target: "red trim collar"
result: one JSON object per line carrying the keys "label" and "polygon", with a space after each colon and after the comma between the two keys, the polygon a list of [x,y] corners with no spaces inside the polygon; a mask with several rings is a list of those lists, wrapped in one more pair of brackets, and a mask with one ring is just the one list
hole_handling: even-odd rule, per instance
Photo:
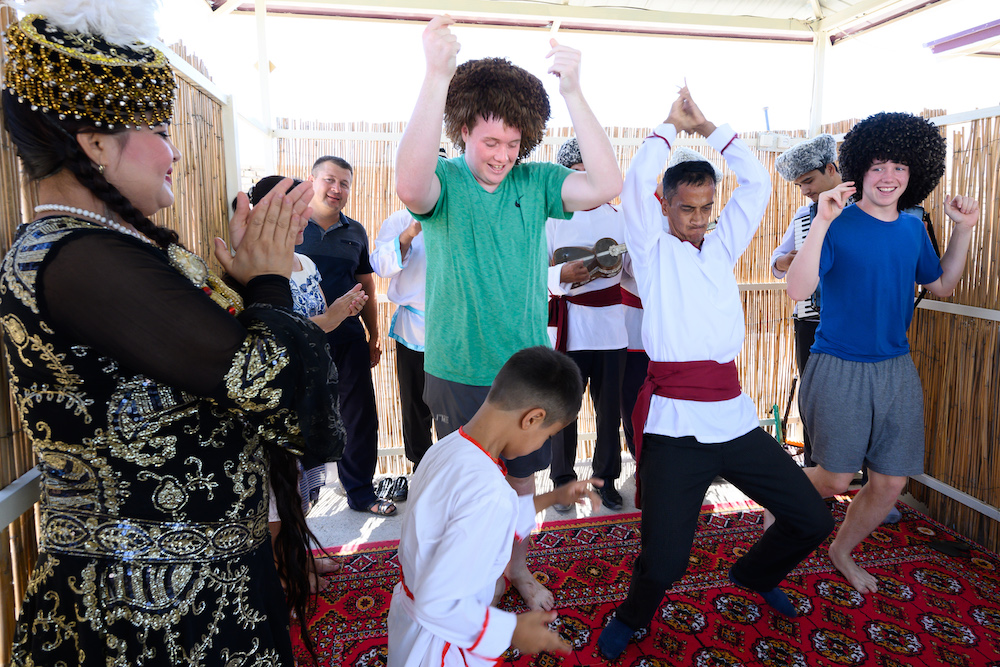
{"label": "red trim collar", "polygon": [[459,433],[460,435],[474,444],[496,464],[505,477],[507,474],[507,469],[505,464],[502,459],[495,458],[487,452],[483,446],[465,432],[463,426],[459,426]]}

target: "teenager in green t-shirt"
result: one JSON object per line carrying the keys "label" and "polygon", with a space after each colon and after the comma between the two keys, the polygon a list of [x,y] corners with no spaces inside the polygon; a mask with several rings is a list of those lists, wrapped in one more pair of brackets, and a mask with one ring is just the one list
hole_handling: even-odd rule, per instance
{"label": "teenager in green t-shirt", "polygon": [[[551,40],[549,72],[557,76],[588,171],[576,173],[554,164],[519,164],[542,139],[550,113],[547,95],[538,78],[500,58],[481,59],[455,66],[460,45],[448,27],[455,22],[447,17],[436,17],[422,34],[427,71],[413,112],[396,154],[397,194],[422,225],[428,255],[426,316],[425,399],[433,412],[438,438],[461,427],[484,401],[496,372],[515,351],[535,345],[546,345],[546,267],[545,222],[548,217],[568,218],[573,211],[591,208],[615,198],[621,190],[622,176],[611,144],[581,92],[579,78],[580,52]],[[507,575],[531,609],[552,609],[553,597],[527,570],[525,559],[528,542],[516,543]],[[520,496],[534,493],[534,472],[549,466],[550,449],[546,446],[534,455],[507,461],[508,479]],[[436,158],[443,123],[450,139],[464,154],[451,160]]]}

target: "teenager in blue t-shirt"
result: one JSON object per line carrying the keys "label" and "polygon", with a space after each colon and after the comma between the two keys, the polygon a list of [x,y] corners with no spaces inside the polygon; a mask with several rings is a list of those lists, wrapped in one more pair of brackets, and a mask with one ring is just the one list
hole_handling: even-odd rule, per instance
{"label": "teenager in blue t-shirt", "polygon": [[[795,300],[808,298],[819,285],[823,299],[820,323],[800,391],[800,411],[812,437],[814,467],[805,470],[823,497],[844,492],[862,465],[868,465],[869,481],[856,495],[828,552],[833,563],[859,593],[876,592],[877,579],[856,564],[850,552],[880,524],[904,488],[908,476],[923,473],[924,438],[922,386],[910,356],[906,332],[913,315],[915,283],[925,286],[934,296],[951,296],[963,273],[971,237],[979,215],[979,203],[965,196],[945,197],[945,212],[955,225],[947,251],[939,261],[920,219],[900,212],[920,203],[935,188],[945,168],[946,142],[934,125],[919,117],[903,113],[879,113],[860,122],[846,136],[839,154],[844,183],[822,194],[810,232],[787,273],[788,295]],[[858,203],[846,205],[853,194]]]}

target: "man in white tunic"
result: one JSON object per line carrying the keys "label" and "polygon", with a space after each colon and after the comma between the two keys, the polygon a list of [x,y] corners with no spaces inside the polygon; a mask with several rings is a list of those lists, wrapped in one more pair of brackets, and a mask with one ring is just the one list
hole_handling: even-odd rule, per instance
{"label": "man in white tunic", "polygon": [[[743,311],[733,268],[753,236],[769,201],[771,186],[768,174],[729,126],[718,127],[706,120],[685,86],[671,108],[669,116],[642,145],[630,166],[622,196],[626,219],[625,236],[644,309],[643,342],[651,360],[648,377],[637,403],[635,426],[640,491],[642,495],[641,544],[628,595],[597,641],[601,652],[609,660],[621,655],[634,631],[648,625],[667,591],[685,572],[705,491],[718,474],[774,513],[778,519],[729,571],[731,581],[759,593],[777,612],[794,617],[796,609],[777,586],[787,573],[824,540],[834,527],[830,513],[801,470],[768,434],[759,428],[755,403],[741,390],[734,360],[744,339]],[[739,185],[723,210],[714,233],[705,236],[714,203],[716,179],[713,166],[706,161],[686,161],[666,170],[662,205],[653,195],[657,176],[679,131],[693,131],[707,138],[737,175]],[[662,230],[661,213],[668,217],[669,233]]]}
{"label": "man in white tunic", "polygon": [[[584,260],[565,261],[565,257],[573,257],[564,250],[593,248],[601,239],[607,239],[604,245],[619,245],[623,240],[623,221],[618,208],[606,203],[594,208],[575,212],[569,221],[550,217],[546,223],[546,239],[551,265],[548,272],[549,304],[549,334],[555,348],[568,354],[578,366],[585,382],[589,382],[596,418],[596,438],[592,466],[594,476],[605,480],[599,491],[603,505],[613,510],[621,509],[624,501],[614,486],[621,473],[620,397],[627,342],[620,285],[622,262],[621,248],[603,251],[609,254]],[[577,419],[553,438],[550,477],[557,487],[577,480],[575,465],[578,441]],[[577,139],[573,136],[560,147],[556,162],[579,172],[585,170]],[[558,505],[554,508],[561,512],[569,511],[570,506]]]}
{"label": "man in white tunic", "polygon": [[525,540],[535,526],[535,514],[556,502],[574,503],[588,496],[593,504],[598,500],[587,488],[598,479],[582,480],[538,496],[519,495],[506,481],[504,459],[530,454],[577,415],[584,390],[578,369],[567,356],[539,345],[516,352],[498,372],[485,402],[469,422],[430,447],[413,479],[408,511],[403,521],[398,554],[402,580],[394,589],[388,619],[388,667],[432,667],[493,665],[510,645],[527,654],[542,651],[569,652],[569,646],[547,625],[556,619],[556,611],[533,610],[519,615],[491,607],[500,578],[510,558],[514,538]]}
{"label": "man in white tunic", "polygon": [[405,456],[414,464],[414,470],[432,443],[431,430],[433,419],[431,411],[423,400],[424,382],[425,305],[427,260],[421,224],[404,209],[390,215],[381,225],[369,260],[376,274],[389,280],[386,297],[397,306],[389,326],[388,336],[396,341],[396,367],[399,390]]}

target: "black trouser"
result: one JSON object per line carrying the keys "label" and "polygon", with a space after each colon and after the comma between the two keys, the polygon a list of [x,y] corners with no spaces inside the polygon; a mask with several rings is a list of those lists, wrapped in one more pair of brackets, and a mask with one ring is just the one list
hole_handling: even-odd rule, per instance
{"label": "black trouser", "polygon": [[329,346],[331,354],[339,372],[338,392],[342,416],[347,433],[346,444],[342,459],[338,463],[338,474],[347,495],[348,504],[352,509],[365,510],[378,501],[372,483],[377,461],[378,431],[378,419],[371,373],[370,355],[368,344],[364,339]]}
{"label": "black trouser", "polygon": [[432,443],[431,430],[433,420],[430,408],[424,402],[423,397],[425,373],[423,367],[425,353],[412,350],[397,341],[396,346],[396,367],[402,417],[402,427],[405,455],[414,465],[414,470]]}
{"label": "black trouser", "polygon": [[[815,320],[801,320],[793,317],[796,360],[801,390],[801,382],[815,337],[815,333],[819,323]],[[810,467],[814,465],[811,458],[811,443],[804,421],[801,421],[803,436],[804,460],[804,467]]]}
{"label": "black trouser", "polygon": [[643,350],[628,350],[623,377],[620,402],[620,411],[626,444],[629,451],[634,456],[634,449],[632,416],[639,391],[646,378],[649,361],[648,355]]}
{"label": "black trouser", "polygon": [[[620,405],[620,392],[626,357],[624,349],[614,350],[595,350],[571,351],[567,354],[577,364],[585,383],[589,380],[591,397],[594,403],[596,418],[596,439],[592,466],[594,475],[612,484],[621,474]],[[578,439],[578,420],[574,420],[552,438],[552,459],[550,476],[554,484],[558,486],[577,479],[574,467],[576,459]]]}
{"label": "black trouser", "polygon": [[795,566],[815,549],[832,532],[834,521],[825,503],[806,476],[770,435],[757,428],[743,436],[724,443],[702,445],[692,437],[676,438],[644,433],[639,469],[642,488],[641,551],[635,562],[628,597],[617,610],[617,618],[634,630],[645,627],[652,619],[667,589],[684,576],[706,490],[717,475],[721,475],[749,497],[770,510],[776,521],[763,535],[731,568],[736,579],[753,590],[764,592],[775,588]]}

